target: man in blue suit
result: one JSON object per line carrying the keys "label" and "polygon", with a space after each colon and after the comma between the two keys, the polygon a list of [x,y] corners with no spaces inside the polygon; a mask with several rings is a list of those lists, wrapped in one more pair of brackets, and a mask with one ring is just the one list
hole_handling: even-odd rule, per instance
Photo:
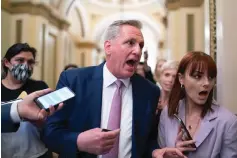
{"label": "man in blue suit", "polygon": [[[57,88],[68,86],[77,96],[66,102],[66,106],[61,110],[47,120],[44,132],[43,139],[49,149],[59,154],[60,158],[128,158],[147,158],[152,157],[152,151],[157,148],[157,125],[155,113],[160,93],[159,88],[139,75],[135,74],[136,68],[139,62],[144,44],[144,40],[141,31],[141,22],[134,20],[119,20],[111,24],[108,28],[105,37],[104,48],[106,55],[106,62],[98,66],[69,70],[62,73],[58,83]],[[115,86],[119,81],[122,85],[120,96],[122,101],[116,105],[121,104],[121,109],[118,108],[116,113],[111,114],[115,104],[115,95],[119,88]],[[112,115],[118,115],[120,127],[114,129],[110,128],[111,122],[118,119]],[[106,132],[101,129],[107,129]],[[115,154],[112,156],[108,154]]]}
{"label": "man in blue suit", "polygon": [[[52,91],[51,89],[44,89],[46,90],[42,90],[34,92],[25,97],[23,100],[17,100],[12,102],[4,103],[1,104],[1,125],[2,123],[1,132],[4,133],[11,132],[15,132],[18,130],[20,121],[21,121],[21,118],[26,119],[30,121],[44,121],[47,116],[51,115],[55,112],[54,107],[50,107],[50,111],[49,113],[47,112],[43,109],[41,109],[35,104],[34,99],[38,97],[48,93]],[[59,108],[57,110],[61,109],[63,105],[61,104]]]}

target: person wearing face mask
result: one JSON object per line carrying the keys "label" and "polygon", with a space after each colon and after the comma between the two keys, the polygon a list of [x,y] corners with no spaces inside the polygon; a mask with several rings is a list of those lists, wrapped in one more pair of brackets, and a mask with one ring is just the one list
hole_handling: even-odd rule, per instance
{"label": "person wearing face mask", "polygon": [[[188,156],[186,157],[195,158],[237,158],[237,117],[223,106],[219,105],[216,101],[213,100],[213,89],[216,81],[217,69],[216,64],[210,56],[202,52],[193,51],[186,54],[182,59],[179,65],[173,88],[170,95],[169,103],[163,110],[161,114],[159,128],[158,127],[159,133],[158,142],[161,147],[175,147]],[[183,120],[186,127],[192,138],[191,140],[187,140],[183,128],[181,128],[179,121],[175,119],[174,114]],[[157,149],[154,153],[159,151]],[[195,148],[193,144],[195,144]]]}
{"label": "person wearing face mask", "polygon": [[[33,72],[34,67],[36,62],[35,60],[36,56],[36,49],[30,46],[26,43],[16,43],[9,48],[6,53],[2,60],[2,65],[3,73],[2,71],[1,90],[1,101],[4,102],[17,99],[21,94],[25,93],[29,94],[36,91],[48,88],[47,84],[42,81],[37,81],[30,78]],[[39,157],[46,158],[50,157],[47,149],[40,139],[40,127],[36,127],[36,126],[29,122],[24,121],[20,123],[18,131],[14,133],[1,133],[2,138],[1,140],[2,146],[1,155],[5,158],[17,157],[20,158],[37,158]]]}

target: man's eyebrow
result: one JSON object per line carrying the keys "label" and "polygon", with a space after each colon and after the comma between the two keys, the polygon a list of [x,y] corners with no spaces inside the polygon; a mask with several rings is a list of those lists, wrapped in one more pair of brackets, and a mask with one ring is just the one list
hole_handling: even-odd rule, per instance
{"label": "man's eyebrow", "polygon": [[138,41],[134,38],[131,38],[127,39],[127,41],[132,41],[130,40],[134,41]]}

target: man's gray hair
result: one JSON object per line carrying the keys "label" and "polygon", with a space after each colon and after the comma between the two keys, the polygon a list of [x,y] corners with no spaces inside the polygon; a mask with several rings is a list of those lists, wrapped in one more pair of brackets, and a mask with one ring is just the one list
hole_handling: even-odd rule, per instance
{"label": "man's gray hair", "polygon": [[105,33],[104,40],[104,41],[113,39],[117,37],[119,33],[120,29],[120,26],[124,25],[128,25],[133,26],[139,29],[143,28],[142,27],[142,23],[140,21],[136,20],[118,20],[116,21],[115,21],[111,24],[109,26]]}

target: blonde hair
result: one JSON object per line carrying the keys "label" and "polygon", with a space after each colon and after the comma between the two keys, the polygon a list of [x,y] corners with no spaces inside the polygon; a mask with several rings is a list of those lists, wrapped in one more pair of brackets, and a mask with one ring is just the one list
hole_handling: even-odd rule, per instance
{"label": "blonde hair", "polygon": [[177,71],[179,63],[178,61],[170,60],[169,60],[167,61],[162,65],[161,69],[161,73],[162,73],[167,69],[176,69]]}

